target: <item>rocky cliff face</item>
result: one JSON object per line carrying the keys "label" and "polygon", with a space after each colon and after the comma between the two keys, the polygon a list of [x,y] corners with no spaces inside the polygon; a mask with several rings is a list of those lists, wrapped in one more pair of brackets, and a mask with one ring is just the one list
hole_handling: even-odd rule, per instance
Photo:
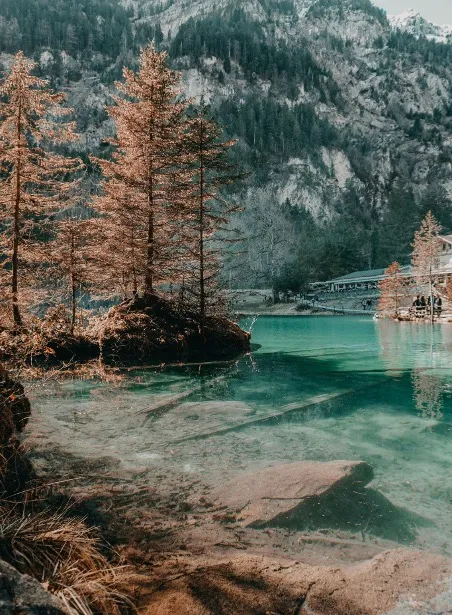
{"label": "rocky cliff face", "polygon": [[[422,19],[423,26],[411,32],[406,20],[388,19],[384,13],[365,0],[274,2],[247,1],[239,5],[225,0],[215,3],[206,0],[191,3],[189,12],[185,10],[184,3],[177,0],[155,15],[142,17],[161,29],[165,38],[170,37],[172,59],[183,71],[190,95],[199,96],[203,90],[214,103],[226,99],[241,108],[250,105],[248,97],[257,97],[262,104],[268,100],[293,110],[298,105],[314,105],[314,124],[323,120],[335,129],[323,139],[316,134],[301,134],[294,144],[286,143],[273,125],[274,139],[269,179],[273,182],[281,202],[289,196],[319,217],[332,209],[334,194],[343,193],[348,182],[363,184],[374,178],[383,193],[389,188],[395,173],[415,182],[419,199],[430,179],[429,174],[433,171],[449,191],[450,160],[447,153],[450,146],[449,98],[452,74],[448,66],[450,46],[423,38],[443,31]],[[212,43],[202,26],[203,22],[219,25],[214,35],[221,38],[223,29],[229,42],[226,50]],[[257,147],[260,129],[257,125],[256,134],[244,136],[247,146]],[[297,56],[301,48],[307,52],[292,65],[290,59]],[[266,57],[274,58],[272,71],[267,70]],[[253,33],[242,43],[241,30]],[[284,67],[277,64],[284,59],[284,50],[289,60]],[[231,126],[231,132],[240,133],[240,126]],[[141,2],[144,13],[149,3]],[[202,43],[197,47],[195,37]]]}
{"label": "rocky cliff face", "polygon": [[[286,247],[264,259],[280,271],[299,241],[300,232],[293,223],[291,207],[309,214],[320,228],[350,213],[352,231],[360,238],[357,246],[342,246],[341,253],[353,252],[357,258],[343,262],[343,270],[385,265],[391,259],[407,259],[410,241],[395,236],[391,246],[382,246],[388,233],[383,226],[398,227],[390,215],[408,218],[415,227],[424,212],[432,208],[447,231],[452,225],[450,202],[452,161],[452,84],[450,28],[435,26],[415,13],[390,18],[368,0],[193,0],[163,0],[159,3],[148,0],[99,0],[73,5],[66,1],[39,0],[40,12],[19,11],[14,0],[5,0],[0,9],[0,48],[2,63],[8,63],[8,55],[21,47],[38,60],[41,72],[57,87],[65,87],[76,110],[82,138],[79,148],[84,152],[103,151],[102,139],[114,130],[104,111],[114,80],[120,77],[122,64],[133,65],[139,47],[152,38],[169,53],[171,64],[181,70],[188,95],[198,99],[204,93],[229,136],[237,138],[236,159],[252,173],[241,197],[245,207],[243,228],[258,227],[263,215],[270,211],[269,225],[279,225],[284,218],[292,232],[279,229]],[[248,254],[271,242],[264,229],[258,229],[259,243],[253,247],[249,237]],[[269,280],[271,267],[260,261],[250,283],[258,281],[260,269]],[[254,269],[252,256],[242,271]],[[393,246],[407,244],[400,255]],[[330,242],[335,245],[341,232],[337,231]],[[371,245],[370,251],[360,250],[358,245]],[[399,194],[405,190],[404,205]]]}

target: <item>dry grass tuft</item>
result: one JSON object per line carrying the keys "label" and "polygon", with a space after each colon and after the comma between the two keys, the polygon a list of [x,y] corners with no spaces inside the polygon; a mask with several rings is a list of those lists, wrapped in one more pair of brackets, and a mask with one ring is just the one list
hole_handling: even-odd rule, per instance
{"label": "dry grass tuft", "polygon": [[67,517],[67,509],[56,512],[45,511],[31,512],[26,507],[0,502],[0,556],[21,572],[28,574],[39,581],[51,592],[59,597],[71,615],[121,615],[125,609],[131,610],[132,604],[123,589],[132,576],[125,566],[112,566],[106,557],[100,552],[100,537],[80,519]]}

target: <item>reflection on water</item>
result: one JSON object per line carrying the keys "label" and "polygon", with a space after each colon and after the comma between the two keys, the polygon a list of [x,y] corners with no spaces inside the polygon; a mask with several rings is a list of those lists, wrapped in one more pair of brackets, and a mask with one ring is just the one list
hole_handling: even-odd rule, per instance
{"label": "reflection on water", "polygon": [[[180,367],[157,371],[140,370],[116,384],[91,381],[50,384],[34,393],[34,415],[28,431],[34,436],[33,446],[44,450],[55,444],[79,457],[112,457],[120,470],[152,477],[157,468],[190,474],[214,485],[241,472],[281,463],[303,460],[361,459],[374,465],[376,479],[371,486],[379,494],[368,508],[374,510],[389,500],[396,510],[405,509],[415,521],[403,534],[420,547],[452,554],[452,528],[449,522],[452,512],[452,326],[374,321],[364,317],[262,317],[253,323],[253,341],[257,349],[231,366]],[[387,513],[385,533],[403,539],[399,526],[389,527],[395,515]]]}
{"label": "reflection on water", "polygon": [[444,417],[443,406],[444,402],[442,392],[440,377],[421,370],[414,369],[412,374],[412,378],[414,398],[416,406],[421,416],[425,418],[439,420]]}
{"label": "reflection on water", "polygon": [[451,371],[448,364],[452,355],[452,326],[444,325],[437,325],[433,326],[423,323],[395,323],[391,321],[379,321],[378,330],[381,352],[381,357],[389,373],[403,373],[403,369],[410,368],[415,406],[421,416],[427,419],[433,419],[440,420],[444,418],[444,391],[449,388],[451,379]]}

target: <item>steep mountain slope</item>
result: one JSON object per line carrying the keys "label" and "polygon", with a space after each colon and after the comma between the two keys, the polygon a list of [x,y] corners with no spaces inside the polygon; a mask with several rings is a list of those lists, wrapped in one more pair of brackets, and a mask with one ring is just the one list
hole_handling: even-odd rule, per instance
{"label": "steep mountain slope", "polygon": [[102,148],[101,139],[113,130],[103,108],[123,64],[133,65],[138,48],[151,38],[168,51],[171,63],[182,72],[189,97],[206,96],[229,136],[238,138],[235,158],[252,173],[240,196],[246,211],[236,223],[246,232],[246,247],[228,268],[231,284],[300,284],[313,277],[329,277],[352,269],[384,265],[395,258],[406,261],[414,228],[427,209],[432,209],[447,229],[452,229],[451,207],[452,119],[452,45],[440,41],[444,36],[423,22],[409,28],[410,20],[389,18],[368,0],[132,0],[36,1],[39,10],[33,11],[26,0],[4,0],[0,7],[0,50],[5,64],[9,54],[22,47],[39,61],[41,72],[50,77],[54,86],[68,89],[84,138],[79,148],[88,152]]}

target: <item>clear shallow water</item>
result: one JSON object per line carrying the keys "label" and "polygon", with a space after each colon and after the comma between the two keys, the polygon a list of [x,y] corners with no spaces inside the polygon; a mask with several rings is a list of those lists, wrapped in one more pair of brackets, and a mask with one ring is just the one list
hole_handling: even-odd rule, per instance
{"label": "clear shallow water", "polygon": [[[85,380],[49,384],[32,392],[35,413],[29,427],[32,445],[43,450],[56,445],[79,458],[111,457],[119,469],[133,477],[169,470],[188,474],[214,485],[240,472],[276,464],[302,460],[363,459],[375,467],[375,479],[371,485],[397,508],[388,508],[375,535],[452,555],[452,347],[452,326],[404,323],[376,322],[366,317],[261,317],[253,324],[253,344],[259,347],[233,365],[171,368],[164,371],[137,371],[116,385]],[[407,522],[400,520],[402,507],[407,512]],[[246,329],[251,319],[242,323]]]}

